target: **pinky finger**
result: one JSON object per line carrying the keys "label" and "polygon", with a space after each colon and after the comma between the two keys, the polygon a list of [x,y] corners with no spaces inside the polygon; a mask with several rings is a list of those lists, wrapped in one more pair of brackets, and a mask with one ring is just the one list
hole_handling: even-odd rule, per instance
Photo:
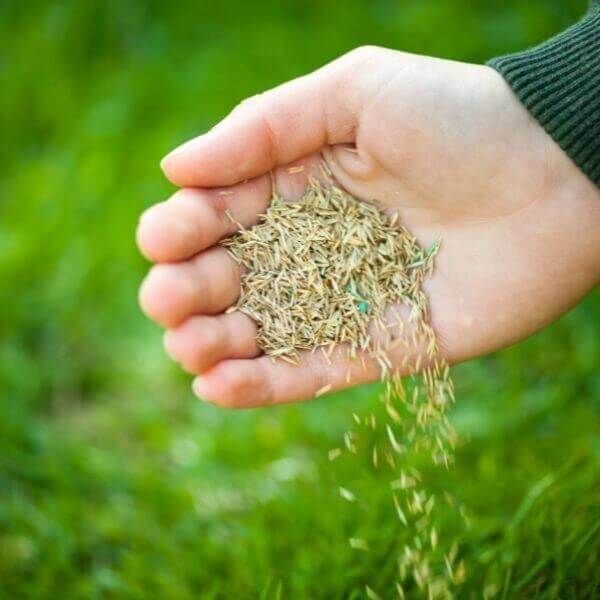
{"label": "pinky finger", "polygon": [[228,408],[251,408],[299,401],[313,398],[319,395],[375,380],[380,376],[376,362],[371,359],[349,362],[344,349],[340,348],[328,358],[321,350],[303,353],[297,365],[263,356],[250,360],[224,360],[195,379],[193,386],[194,392],[201,398],[209,402]]}

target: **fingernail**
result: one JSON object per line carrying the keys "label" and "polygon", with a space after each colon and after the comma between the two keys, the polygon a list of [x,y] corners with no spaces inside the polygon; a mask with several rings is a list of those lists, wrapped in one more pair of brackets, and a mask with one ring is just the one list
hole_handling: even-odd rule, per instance
{"label": "fingernail", "polygon": [[197,377],[193,380],[192,385],[192,389],[194,393],[198,398],[204,402],[208,402],[208,401],[204,396],[202,392],[202,379],[199,377]]}
{"label": "fingernail", "polygon": [[173,150],[163,157],[160,162],[160,166],[163,171],[164,171],[169,161],[182,153],[183,147],[184,149],[185,144],[183,145],[178,147]]}
{"label": "fingernail", "polygon": [[204,134],[186,141],[175,148],[165,156],[163,158],[161,161],[161,167],[167,161],[173,158],[181,155],[187,152],[196,145],[204,138],[206,134]]}

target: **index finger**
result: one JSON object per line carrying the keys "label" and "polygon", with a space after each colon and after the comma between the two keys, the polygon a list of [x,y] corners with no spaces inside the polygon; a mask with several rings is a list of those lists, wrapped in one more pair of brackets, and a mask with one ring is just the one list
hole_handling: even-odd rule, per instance
{"label": "index finger", "polygon": [[161,165],[167,177],[176,185],[207,187],[229,185],[264,174],[277,166],[286,164],[321,149],[325,145],[353,142],[359,96],[351,80],[349,67],[352,61],[346,56],[308,75],[294,80],[244,101],[218,125],[206,134],[188,141],[165,157]]}

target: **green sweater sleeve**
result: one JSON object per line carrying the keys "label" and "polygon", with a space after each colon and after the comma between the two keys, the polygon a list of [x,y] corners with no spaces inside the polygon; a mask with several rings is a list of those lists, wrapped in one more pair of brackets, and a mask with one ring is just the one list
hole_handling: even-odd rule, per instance
{"label": "green sweater sleeve", "polygon": [[491,59],[488,64],[497,70],[506,80],[523,104],[575,163],[596,185],[600,187],[600,0],[594,0],[587,14],[576,24],[537,47],[514,54]]}

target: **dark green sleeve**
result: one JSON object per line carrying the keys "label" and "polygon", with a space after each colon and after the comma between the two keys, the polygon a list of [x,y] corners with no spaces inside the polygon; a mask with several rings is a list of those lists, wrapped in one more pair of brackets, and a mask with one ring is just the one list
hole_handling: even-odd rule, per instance
{"label": "dark green sleeve", "polygon": [[581,21],[555,37],[534,48],[519,53],[492,59],[489,64],[504,77],[524,105],[575,163],[600,188],[600,0],[594,0],[588,12]]}

